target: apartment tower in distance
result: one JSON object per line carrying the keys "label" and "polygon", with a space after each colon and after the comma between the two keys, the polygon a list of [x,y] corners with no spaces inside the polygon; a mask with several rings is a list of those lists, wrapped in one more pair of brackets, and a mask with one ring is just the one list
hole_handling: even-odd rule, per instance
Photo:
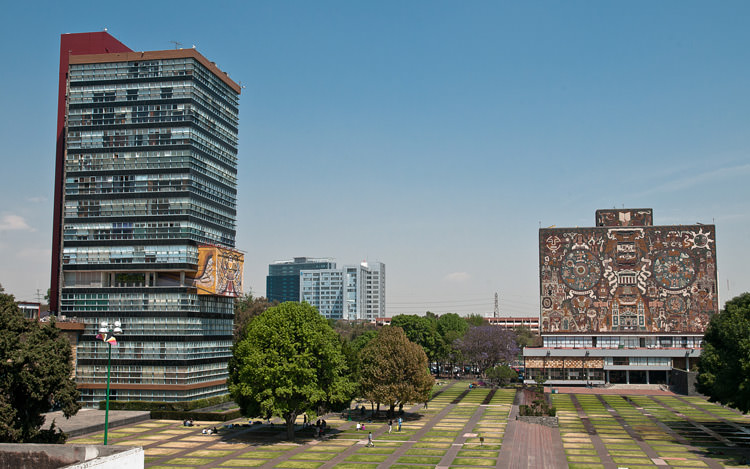
{"label": "apartment tower in distance", "polygon": [[318,258],[296,257],[291,260],[277,261],[269,265],[269,272],[267,277],[266,294],[267,299],[271,302],[276,301],[280,303],[291,301],[296,302],[300,300],[300,271],[305,270],[336,269],[336,263],[331,258]]}
{"label": "apartment tower in distance", "polygon": [[329,319],[361,320],[372,321],[385,317],[385,264],[380,262],[370,263],[364,262],[358,265],[349,265],[339,269],[334,268],[328,269],[304,270],[300,272],[300,301],[306,302],[317,308],[321,315]]}
{"label": "apartment tower in distance", "polygon": [[615,209],[596,211],[596,226],[588,228],[546,228],[539,231],[541,323],[542,348],[524,348],[527,383],[543,377],[548,384],[675,384],[681,392],[689,392],[696,362],[701,353],[703,335],[712,315],[718,313],[718,304],[715,226],[705,224],[654,226],[652,209]]}
{"label": "apartment tower in distance", "polygon": [[112,400],[176,401],[192,400],[225,394],[232,333],[234,297],[241,293],[243,256],[235,247],[239,85],[194,49],[134,52],[106,32],[61,35],[61,44],[50,308],[54,313],[77,318],[86,325],[78,346],[75,377],[85,405],[95,405],[106,397],[107,345],[96,338],[99,323],[121,321],[123,331],[112,350]]}

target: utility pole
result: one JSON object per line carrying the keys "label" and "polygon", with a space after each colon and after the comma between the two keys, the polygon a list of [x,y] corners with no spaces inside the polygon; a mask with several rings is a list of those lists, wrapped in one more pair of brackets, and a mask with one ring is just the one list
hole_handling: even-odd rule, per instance
{"label": "utility pole", "polygon": [[499,317],[499,296],[497,292],[495,292],[494,305],[494,317],[497,318]]}

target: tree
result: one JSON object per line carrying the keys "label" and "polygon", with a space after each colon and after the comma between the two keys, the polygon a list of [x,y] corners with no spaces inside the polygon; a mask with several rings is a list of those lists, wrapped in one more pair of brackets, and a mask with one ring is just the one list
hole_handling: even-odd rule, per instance
{"label": "tree", "polygon": [[515,340],[514,332],[495,326],[470,327],[463,338],[456,341],[456,346],[463,354],[466,359],[479,369],[480,373],[499,363],[507,363],[516,358],[519,350]]}
{"label": "tree", "polygon": [[391,326],[401,328],[409,340],[421,346],[427,355],[430,362],[436,361],[442,345],[440,336],[437,331],[437,322],[434,318],[430,318],[422,316],[401,314],[393,317],[391,321]]}
{"label": "tree", "polygon": [[233,348],[233,356],[229,364],[229,391],[245,416],[252,417],[257,416],[268,417],[275,415],[284,418],[287,428],[287,439],[294,439],[294,423],[298,415],[306,412],[317,413],[320,408],[333,408],[349,403],[356,387],[349,377],[346,357],[342,351],[342,341],[315,308],[306,303],[286,302],[268,309],[248,324],[244,336]]}
{"label": "tree", "polygon": [[516,340],[518,345],[521,349],[525,347],[538,347],[542,346],[542,339],[540,335],[532,331],[529,327],[525,326],[518,326],[514,328],[514,332],[516,335]]}
{"label": "tree", "polygon": [[508,384],[513,380],[518,378],[518,373],[506,364],[498,365],[494,367],[489,369],[486,374],[487,378],[502,386],[506,386]]}
{"label": "tree", "polygon": [[12,295],[0,294],[0,441],[11,443],[38,442],[42,443],[65,442],[65,434],[55,430],[54,426],[47,430],[40,430],[44,422],[44,414],[54,405],[60,406],[66,419],[75,414],[81,408],[78,402],[80,395],[72,378],[72,353],[70,343],[54,325],[54,321],[42,323],[24,318]]}
{"label": "tree", "polygon": [[361,374],[360,382],[363,396],[372,402],[387,404],[389,408],[389,415],[392,416],[395,406],[399,405],[400,411],[405,403],[426,402],[434,384],[434,380],[429,371],[427,357],[421,346],[410,341],[400,327],[385,326],[378,333],[360,352]]}
{"label": "tree", "polygon": [[269,308],[278,304],[278,302],[269,302],[266,298],[262,297],[255,298],[250,292],[241,297],[237,298],[235,304],[234,331],[234,342],[236,343],[243,338],[245,328],[249,322]]}
{"label": "tree", "polygon": [[[439,361],[447,360],[451,366],[451,374],[453,369],[453,364],[457,362],[460,357],[460,353],[454,346],[455,341],[463,337],[469,326],[466,320],[462,318],[457,314],[453,313],[448,313],[441,316],[437,319],[437,329],[442,341],[442,347],[439,356]],[[440,373],[440,365],[438,368],[438,376]]]}
{"label": "tree", "polygon": [[486,318],[478,314],[471,314],[465,318],[465,319],[470,327],[478,327],[490,325]]}
{"label": "tree", "polygon": [[750,293],[744,293],[727,302],[724,309],[718,314],[713,316],[710,321],[704,337],[696,388],[700,392],[710,397],[710,399],[746,412],[750,411]]}

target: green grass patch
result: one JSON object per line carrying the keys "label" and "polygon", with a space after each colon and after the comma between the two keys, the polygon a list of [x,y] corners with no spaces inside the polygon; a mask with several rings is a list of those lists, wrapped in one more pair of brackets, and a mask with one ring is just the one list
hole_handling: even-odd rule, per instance
{"label": "green grass patch", "polygon": [[237,457],[244,458],[269,459],[273,459],[279,456],[284,452],[278,451],[254,450],[253,451],[249,451],[237,456]]}
{"label": "green grass patch", "polygon": [[457,465],[485,466],[495,466],[497,463],[496,459],[471,458],[456,457],[452,463],[452,464]]}
{"label": "green grass patch", "polygon": [[581,462],[602,463],[601,459],[597,456],[575,455],[568,455],[566,459],[570,462]]}
{"label": "green grass patch", "polygon": [[190,453],[185,456],[190,457],[211,457],[215,458],[224,457],[234,453],[234,451],[226,450],[201,450],[195,451]]}
{"label": "green grass patch", "polygon": [[450,448],[451,444],[449,443],[424,442],[420,441],[413,444],[411,448],[441,448],[445,449]]}
{"label": "green grass patch", "polygon": [[293,455],[288,459],[293,460],[308,460],[325,461],[329,460],[333,458],[338,455],[335,453],[330,453],[311,451],[304,452]]}
{"label": "green grass patch", "polygon": [[463,457],[489,457],[494,458],[498,457],[499,453],[498,451],[473,450],[464,450],[459,450],[456,456]]}
{"label": "green grass patch", "polygon": [[418,464],[428,464],[433,466],[438,464],[442,458],[441,457],[425,456],[403,456],[397,460],[401,463]]}
{"label": "green grass patch", "polygon": [[569,469],[604,469],[605,466],[602,464],[589,464],[573,463],[569,463],[569,466],[568,464]]}
{"label": "green grass patch", "polygon": [[322,462],[304,461],[295,460],[288,460],[282,462],[275,466],[276,467],[286,468],[307,469],[315,469],[325,463]]}
{"label": "green grass patch", "polygon": [[169,464],[184,465],[190,465],[199,466],[207,464],[212,461],[209,459],[196,458],[180,457],[164,462]]}
{"label": "green grass patch", "polygon": [[373,469],[377,468],[378,464],[374,464],[352,463],[340,463],[335,466],[338,469]]}
{"label": "green grass patch", "polygon": [[404,453],[407,455],[434,456],[443,456],[445,453],[445,451],[440,449],[415,448],[414,448],[411,448]]}
{"label": "green grass patch", "polygon": [[[260,459],[262,460],[239,459],[232,459],[223,462],[219,464],[219,466],[226,467],[255,467],[260,466],[266,463],[267,460]],[[176,469],[173,466],[172,469]]]}
{"label": "green grass patch", "polygon": [[392,454],[398,448],[394,447],[363,447],[357,451],[358,453],[381,454]]}
{"label": "green grass patch", "polygon": [[345,459],[349,462],[381,462],[385,461],[388,457],[388,455],[374,454],[366,454],[357,452],[359,453],[351,455]]}

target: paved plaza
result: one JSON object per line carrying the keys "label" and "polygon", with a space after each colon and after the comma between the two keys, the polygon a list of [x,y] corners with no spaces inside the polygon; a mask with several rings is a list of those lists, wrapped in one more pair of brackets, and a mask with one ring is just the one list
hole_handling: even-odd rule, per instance
{"label": "paved plaza", "polygon": [[[310,431],[299,432],[296,442],[284,441],[284,429],[279,420],[272,426],[266,424],[238,425],[248,421],[234,421],[234,428],[226,428],[218,422],[196,422],[196,427],[184,427],[180,421],[150,420],[110,429],[109,444],[144,447],[147,468],[228,468],[251,467],[274,468],[447,468],[451,467],[550,468],[608,468],[685,467],[744,467],[750,446],[750,418],[700,398],[677,396],[664,391],[613,394],[585,392],[552,394],[553,402],[558,409],[560,429],[516,421],[518,406],[514,405],[515,389],[468,388],[468,382],[457,381],[440,386],[427,407],[420,405],[407,409],[400,433],[396,423],[389,435],[387,422],[362,420],[365,430],[356,431],[356,421],[337,415],[326,415],[329,431],[321,438],[313,438]],[[102,431],[69,439],[70,444],[102,443]],[[203,429],[219,427],[219,434],[203,435]],[[367,447],[367,434],[370,430],[374,435],[374,447]]]}

